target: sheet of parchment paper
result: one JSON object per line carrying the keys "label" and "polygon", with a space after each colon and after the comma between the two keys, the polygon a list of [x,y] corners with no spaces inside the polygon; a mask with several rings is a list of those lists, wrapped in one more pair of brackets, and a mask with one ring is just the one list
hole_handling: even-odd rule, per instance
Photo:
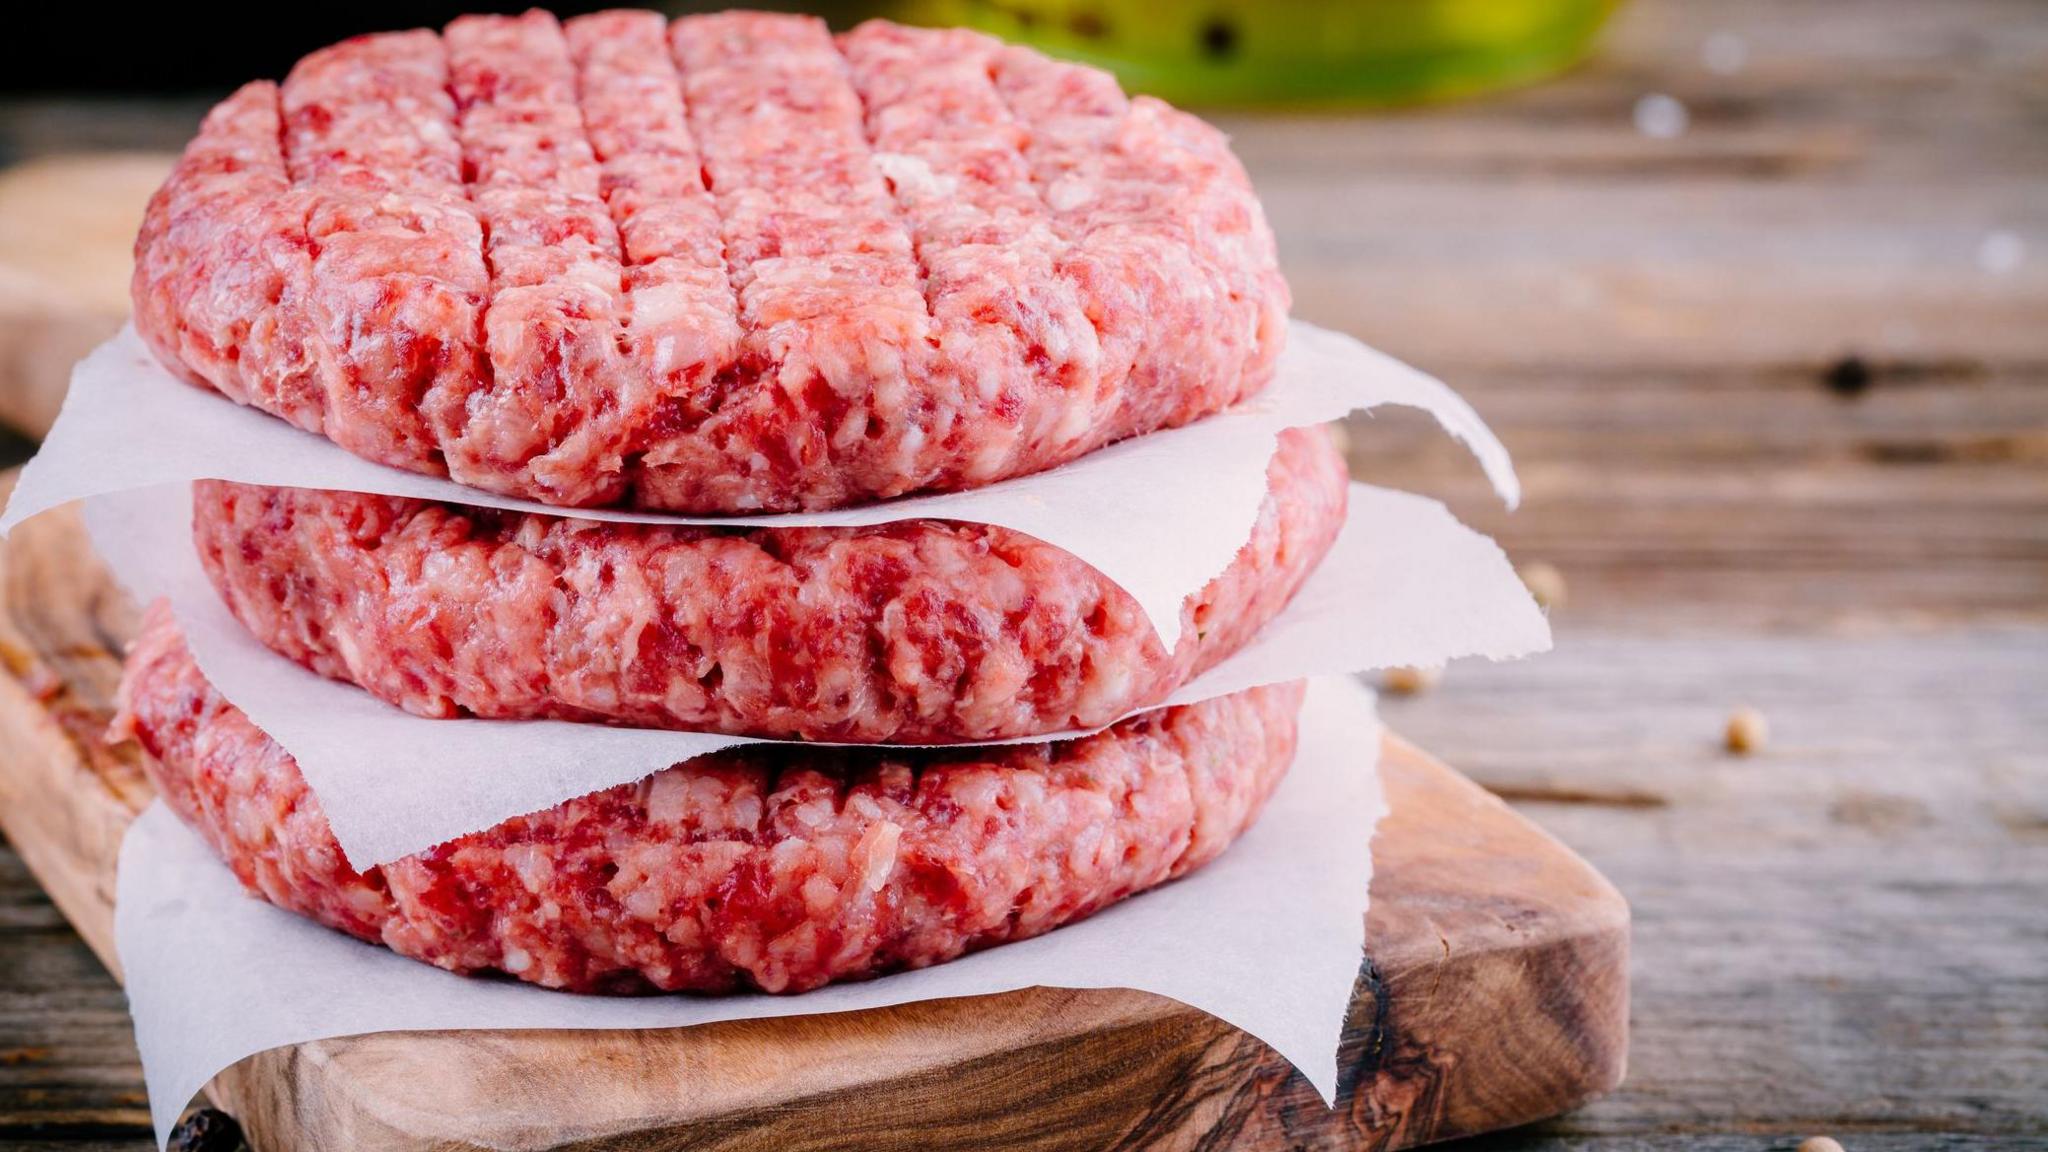
{"label": "sheet of parchment paper", "polygon": [[967,492],[916,497],[849,510],[740,518],[688,518],[656,513],[568,510],[498,496],[359,459],[324,439],[176,379],[155,360],[131,328],[97,350],[77,367],[62,412],[40,451],[26,468],[0,521],[0,534],[36,512],[94,494],[206,478],[282,486],[368,492],[609,520],[740,525],[861,525],[915,518],[935,518],[1005,526],[1056,545],[1092,565],[1133,595],[1170,649],[1177,642],[1184,599],[1222,571],[1249,536],[1266,488],[1266,472],[1279,430],[1337,419],[1352,411],[1394,404],[1422,408],[1473,450],[1504,500],[1514,505],[1520,492],[1506,452],[1465,401],[1442,383],[1340,334],[1295,323],[1274,384],[1248,404],[1193,425],[1123,441],[1063,467]]}
{"label": "sheet of parchment paper", "polygon": [[998,993],[1032,986],[1142,989],[1187,1003],[1256,1036],[1293,1063],[1328,1102],[1335,1096],[1337,1043],[1359,965],[1371,867],[1369,841],[1384,806],[1376,773],[1378,729],[1369,692],[1346,679],[1325,679],[1310,685],[1296,762],[1256,826],[1218,860],[1188,877],[1037,939],[1011,944],[936,967],[794,996],[608,998],[575,996],[513,983],[462,978],[335,933],[247,896],[202,842],[158,802],[131,827],[120,853],[115,932],[160,1146],[189,1099],[217,1072],[255,1051],[322,1038],[399,1030],[648,1028],[686,1026],[723,1020],[848,1011],[921,1000]]}
{"label": "sheet of parchment paper", "polygon": [[[262,647],[226,611],[203,574],[186,532],[187,485],[97,496],[87,503],[86,520],[99,553],[140,601],[169,598],[201,669],[217,689],[294,756],[322,805],[349,861],[358,868],[393,860],[520,815],[636,779],[683,760],[749,741],[731,736],[538,720],[422,719],[385,704],[352,685],[324,679]],[[1464,655],[1508,659],[1548,649],[1548,624],[1498,547],[1427,498],[1353,484],[1347,521],[1332,552],[1293,601],[1248,647],[1184,687],[1172,700],[1182,704],[1264,684],[1394,665],[1438,664]]]}

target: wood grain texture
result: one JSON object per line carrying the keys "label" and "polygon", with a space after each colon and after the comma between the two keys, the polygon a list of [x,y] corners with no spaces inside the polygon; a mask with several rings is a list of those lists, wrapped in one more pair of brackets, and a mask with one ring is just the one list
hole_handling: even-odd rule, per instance
{"label": "wood grain texture", "polygon": [[[395,1034],[324,1041],[258,1055],[221,1076],[209,1092],[263,1148],[441,1149],[674,1148],[791,1149],[861,1146],[910,1149],[1119,1146],[1144,1149],[1350,1147],[1400,1148],[1553,1116],[1620,1082],[1626,1058],[1628,908],[1604,878],[1499,801],[1397,738],[1382,751],[1390,812],[1377,835],[1368,948],[1345,1033],[1341,1106],[1328,1110],[1299,1075],[1262,1044],[1208,1016],[1149,993],[1039,990],[847,1014],[661,1031]],[[113,860],[122,828],[150,795],[131,747],[104,744],[115,670],[135,613],[89,550],[73,509],[35,519],[0,546],[0,636],[11,674],[0,685],[0,824],[86,941],[111,957]]]}
{"label": "wood grain texture", "polygon": [[[1632,0],[1594,61],[1555,82],[1491,100],[1383,115],[1222,116],[1270,204],[1301,316],[1350,329],[1444,377],[1470,396],[1514,452],[1530,497],[1513,517],[1498,512],[1468,459],[1403,416],[1352,423],[1359,477],[1439,493],[1523,560],[1551,560],[1570,582],[1555,654],[1521,666],[1453,668],[1442,690],[1389,707],[1394,724],[1553,830],[1615,879],[1634,907],[1634,1044],[1623,1088],[1557,1122],[1476,1142],[1481,1149],[1788,1151],[1805,1135],[1836,1134],[1852,1151],[2048,1147],[2040,893],[2048,889],[2048,737],[2032,654],[2048,651],[2048,131],[2048,6],[2021,0]],[[39,974],[30,986],[0,962],[0,1047],[47,1054],[0,1068],[0,1115],[28,1125],[63,1116],[130,1117],[131,1152],[142,1152],[135,1069],[117,1065],[118,992],[18,870],[0,869],[1,942]],[[192,133],[205,102],[42,100],[0,103],[0,157],[82,148],[175,148]],[[1746,699],[1766,710],[1774,735],[1761,757],[1730,761],[1717,746],[1725,711]],[[1633,128],[1633,104],[1648,92],[1673,94],[1691,113],[1684,136],[1654,141]],[[2017,237],[2023,260],[2002,273],[1979,262],[1988,237]],[[1709,69],[1704,50],[1717,34],[1744,56],[1739,70]]]}
{"label": "wood grain texture", "polygon": [[[1561,81],[1494,101],[1378,117],[1233,118],[1226,121],[1271,211],[1300,316],[1350,331],[1454,383],[1513,451],[1527,491],[1521,512],[1502,513],[1464,452],[1404,416],[1352,420],[1359,477],[1449,495],[1455,509],[1522,559],[1551,560],[1571,577],[1575,620],[1686,636],[1734,627],[1812,630],[2048,619],[2048,146],[2039,113],[2048,96],[2048,9],[2027,0],[1649,0],[1624,9],[1598,60]],[[1633,106],[1651,92],[1676,97],[1690,112],[1683,136],[1656,140],[1634,129]],[[1715,72],[1704,59],[1716,36],[1744,55],[1739,71]],[[1985,259],[1989,246],[2017,244],[2017,263]],[[1863,383],[1845,395],[1830,380]]]}
{"label": "wood grain texture", "polygon": [[[1542,1129],[1569,1141],[1736,1129],[1778,1135],[1831,1131],[1855,1149],[1863,1132],[1935,1132],[2048,1141],[2048,636],[2042,629],[2002,627],[1906,634],[1657,638],[1573,626],[1565,619],[1556,652],[1533,664],[1455,667],[1436,693],[1384,705],[1387,721],[1421,741],[1458,748],[1461,766],[1615,875],[1636,912],[1635,1015],[1628,1086]],[[1719,746],[1725,715],[1746,702],[1770,718],[1771,736],[1759,754],[1734,758]]]}

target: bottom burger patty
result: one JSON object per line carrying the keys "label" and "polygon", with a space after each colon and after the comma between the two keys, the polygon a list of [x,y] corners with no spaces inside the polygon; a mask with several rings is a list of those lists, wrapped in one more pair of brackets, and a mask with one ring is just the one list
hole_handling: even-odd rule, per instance
{"label": "bottom burger patty", "polygon": [[791,992],[945,961],[976,949],[1040,934],[1210,862],[1249,826],[1294,756],[1301,684],[1262,688],[1135,717],[1091,737],[1052,743],[939,750],[751,747],[703,757],[360,873],[349,867],[295,761],[204,680],[164,605],[148,611],[122,680],[116,732],[139,742],[159,790],[255,893],[277,906],[454,972],[500,971],[543,986],[585,992]]}

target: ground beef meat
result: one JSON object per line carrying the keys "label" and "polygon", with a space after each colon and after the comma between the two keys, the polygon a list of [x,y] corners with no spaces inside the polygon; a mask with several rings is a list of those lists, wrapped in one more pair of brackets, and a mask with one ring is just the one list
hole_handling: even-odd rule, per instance
{"label": "ground beef meat", "polygon": [[586,992],[800,990],[948,960],[969,951],[1042,933],[1199,867],[1223,851],[1252,821],[1293,757],[1301,685],[1277,686],[1148,714],[1078,741],[941,751],[766,747],[711,755],[361,873],[350,869],[293,760],[204,681],[164,605],[149,611],[121,684],[117,732],[140,742],[157,788],[256,894],[276,905],[416,959],[459,972],[500,971],[543,986]]}
{"label": "ground beef meat", "polygon": [[230,609],[262,643],[318,673],[356,684],[418,715],[565,719],[858,743],[943,743],[993,740],[1099,726],[1162,701],[1186,680],[1237,650],[1282,609],[1331,545],[1345,515],[1346,467],[1318,428],[1289,431],[1269,470],[1270,490],[1251,538],[1229,568],[1185,603],[1181,639],[1170,655],[1131,596],[1070,554],[1006,528],[915,520],[867,528],[705,529],[606,523],[367,495],[206,482],[195,487],[194,531],[202,562]]}
{"label": "ground beef meat", "polygon": [[132,294],[136,327],[164,362],[189,380],[286,419],[369,459],[562,506],[627,505],[707,514],[833,507],[920,491],[967,488],[1053,466],[1118,439],[1188,422],[1252,395],[1272,378],[1288,304],[1269,229],[1242,169],[1216,130],[1151,98],[1127,98],[1107,74],[968,32],[869,23],[836,38],[811,17],[738,12],[665,20],[651,12],[604,12],[567,23],[534,13],[460,18],[445,29],[357,37],[305,57],[281,84],[251,83],[214,109],[149,208],[137,242]]}

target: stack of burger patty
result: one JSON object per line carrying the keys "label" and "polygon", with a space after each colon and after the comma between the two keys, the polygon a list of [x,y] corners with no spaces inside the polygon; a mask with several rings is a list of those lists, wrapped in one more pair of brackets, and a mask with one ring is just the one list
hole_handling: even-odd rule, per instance
{"label": "stack of burger patty", "polygon": [[[136,326],[177,373],[381,463],[567,509],[617,507],[700,516],[811,511],[984,485],[1058,466],[1115,441],[1195,421],[1253,396],[1272,379],[1288,300],[1258,201],[1218,132],[1099,73],[971,33],[871,23],[836,37],[810,18],[737,12],[682,19],[615,11],[559,23],[545,14],[462,18],[445,29],[360,37],[306,57],[281,84],[251,83],[216,108],[151,206],[137,247]],[[126,669],[120,726],[146,749],[160,791],[255,893],[280,906],[430,963],[582,992],[795,990],[931,963],[1054,928],[1209,862],[1249,826],[1293,757],[1300,685],[1259,688],[1195,704],[1159,707],[1179,686],[1240,648],[1281,610],[1330,547],[1345,513],[1346,469],[1319,429],[1282,436],[1256,526],[1232,565],[1183,604],[1181,639],[1168,650],[1132,596],[1068,552],[1004,527],[923,519],[856,527],[726,527],[596,520],[364,494],[207,482],[194,486],[194,543],[220,597],[256,638],[282,656],[423,717],[545,718],[775,738],[684,763],[363,872],[349,866],[292,758],[205,682],[166,608],[153,607]]]}

